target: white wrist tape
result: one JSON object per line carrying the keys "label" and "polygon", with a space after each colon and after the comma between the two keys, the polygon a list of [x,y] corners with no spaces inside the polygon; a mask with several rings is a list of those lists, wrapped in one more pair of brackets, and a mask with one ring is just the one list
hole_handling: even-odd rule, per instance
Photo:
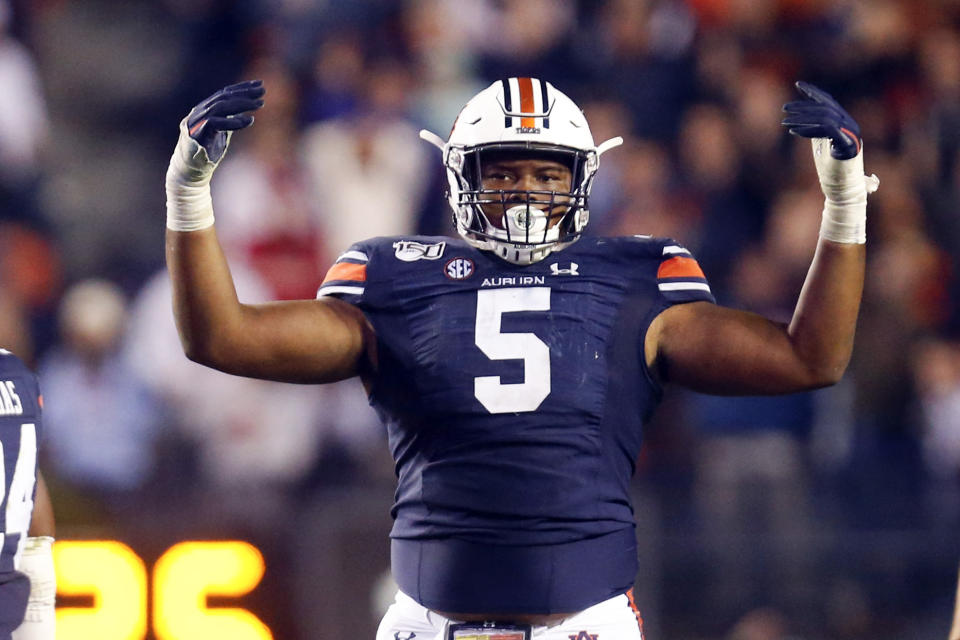
{"label": "white wrist tape", "polygon": [[55,640],[55,618],[56,577],[52,553],[53,537],[43,537],[28,537],[25,542],[18,569],[29,577],[31,586],[24,622],[12,634],[12,640]]}
{"label": "white wrist tape", "polygon": [[856,157],[846,160],[838,160],[830,154],[830,138],[817,138],[812,140],[814,159],[820,183],[825,199],[820,236],[825,239],[840,243],[863,244],[866,240],[866,211],[867,195],[876,191],[879,185],[879,180],[876,175],[864,176],[862,147]]}
{"label": "white wrist tape", "polygon": [[[180,122],[180,133],[177,145],[171,158],[166,177],[167,228],[177,231],[195,231],[212,226],[214,222],[213,208],[209,185],[213,173],[225,154],[216,163],[210,160],[205,149],[190,136],[187,129],[186,118]],[[226,132],[228,145],[231,132]]]}

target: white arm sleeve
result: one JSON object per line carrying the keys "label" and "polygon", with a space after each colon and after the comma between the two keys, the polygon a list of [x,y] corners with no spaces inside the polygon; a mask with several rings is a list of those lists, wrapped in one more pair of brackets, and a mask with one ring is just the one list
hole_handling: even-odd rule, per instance
{"label": "white arm sleeve", "polygon": [[19,570],[28,576],[31,586],[24,622],[12,633],[12,640],[55,640],[55,618],[56,578],[52,553],[53,537],[30,537],[26,539],[20,562]]}

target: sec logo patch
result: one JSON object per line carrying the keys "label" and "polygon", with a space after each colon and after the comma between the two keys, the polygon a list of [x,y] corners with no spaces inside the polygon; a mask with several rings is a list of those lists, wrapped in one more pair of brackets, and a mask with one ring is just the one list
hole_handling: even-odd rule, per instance
{"label": "sec logo patch", "polygon": [[446,263],[444,269],[445,274],[448,278],[456,280],[463,280],[468,278],[473,275],[475,268],[473,261],[469,259],[461,258],[454,258]]}

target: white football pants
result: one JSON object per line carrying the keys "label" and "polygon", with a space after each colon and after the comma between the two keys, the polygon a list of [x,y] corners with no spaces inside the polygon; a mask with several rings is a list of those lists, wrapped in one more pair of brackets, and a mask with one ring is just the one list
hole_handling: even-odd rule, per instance
{"label": "white football pants", "polygon": [[[537,640],[643,640],[639,616],[633,608],[627,595],[619,595],[584,610],[551,626],[534,626],[532,637]],[[394,602],[389,608],[381,622],[375,640],[443,640],[449,620],[425,608],[399,590]]]}

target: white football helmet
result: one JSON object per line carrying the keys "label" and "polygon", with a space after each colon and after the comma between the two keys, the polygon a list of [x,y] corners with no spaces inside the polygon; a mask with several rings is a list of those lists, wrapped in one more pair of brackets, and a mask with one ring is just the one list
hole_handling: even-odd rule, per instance
{"label": "white football helmet", "polygon": [[[503,259],[515,264],[532,264],[578,239],[589,219],[588,197],[602,152],[622,144],[622,138],[616,137],[597,146],[582,112],[573,101],[547,82],[532,78],[508,78],[494,83],[469,101],[458,116],[447,141],[426,130],[420,132],[421,137],[441,149],[449,183],[448,197],[457,231],[471,245],[494,252]],[[538,191],[513,191],[482,189],[482,164],[493,156],[501,160],[504,156],[543,158],[558,161],[570,168],[572,180],[570,192]],[[501,207],[495,223],[484,211],[481,205]]]}

